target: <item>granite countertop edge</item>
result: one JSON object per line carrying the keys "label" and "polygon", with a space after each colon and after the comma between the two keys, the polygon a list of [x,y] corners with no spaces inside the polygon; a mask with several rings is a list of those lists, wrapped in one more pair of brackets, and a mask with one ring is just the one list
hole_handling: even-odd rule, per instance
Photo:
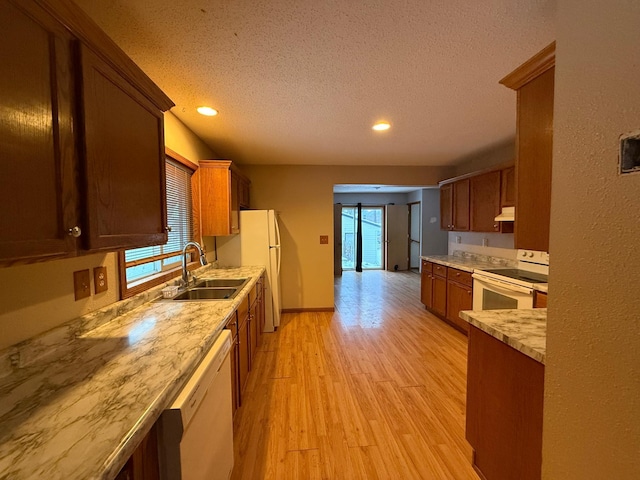
{"label": "granite countertop edge", "polygon": [[[58,354],[39,357],[0,379],[0,423],[4,431],[0,439],[0,478],[25,479],[46,475],[51,478],[113,479],[162,413],[170,404],[217,338],[232,314],[247,296],[265,270],[264,266],[209,269],[198,278],[251,278],[232,301],[203,301],[177,302],[154,298],[92,329],[73,336],[54,336],[49,347],[55,349],[54,340],[60,342]],[[60,445],[61,437],[67,439],[68,445]]]}
{"label": "granite countertop edge", "polygon": [[470,324],[536,361],[544,365],[546,356],[546,328],[547,308],[538,308],[536,309],[506,310],[461,311],[460,316]]}

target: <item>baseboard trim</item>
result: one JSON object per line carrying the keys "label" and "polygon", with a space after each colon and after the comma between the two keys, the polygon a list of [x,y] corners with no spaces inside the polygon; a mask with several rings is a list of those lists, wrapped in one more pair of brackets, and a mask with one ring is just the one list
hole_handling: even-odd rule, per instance
{"label": "baseboard trim", "polygon": [[333,307],[323,307],[319,308],[301,308],[283,309],[282,308],[281,313],[294,313],[317,312],[335,312],[335,308]]}

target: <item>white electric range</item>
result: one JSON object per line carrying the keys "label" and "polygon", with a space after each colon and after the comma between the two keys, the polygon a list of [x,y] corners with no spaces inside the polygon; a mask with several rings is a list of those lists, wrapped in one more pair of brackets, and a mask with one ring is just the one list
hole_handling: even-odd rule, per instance
{"label": "white electric range", "polygon": [[504,268],[481,270],[474,270],[473,277],[473,310],[516,309],[528,309],[533,308],[535,286],[548,283],[549,263],[549,253],[526,250],[518,250],[517,256],[518,260],[518,268]]}

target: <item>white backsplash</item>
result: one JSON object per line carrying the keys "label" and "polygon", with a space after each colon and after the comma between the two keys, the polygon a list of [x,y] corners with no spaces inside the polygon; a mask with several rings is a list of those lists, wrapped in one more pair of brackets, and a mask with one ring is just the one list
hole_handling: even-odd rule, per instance
{"label": "white backsplash", "polygon": [[[514,234],[470,232],[448,232],[448,254],[452,256],[454,251],[459,250],[477,254],[516,260],[517,252],[514,248]],[[458,237],[460,238],[460,243],[456,242]],[[486,242],[486,246],[482,245]]]}

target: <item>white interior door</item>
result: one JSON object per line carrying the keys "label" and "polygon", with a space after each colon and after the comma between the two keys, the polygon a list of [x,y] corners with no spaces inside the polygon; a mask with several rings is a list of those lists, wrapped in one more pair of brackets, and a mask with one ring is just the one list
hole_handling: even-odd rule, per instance
{"label": "white interior door", "polygon": [[387,205],[386,208],[386,269],[390,271],[401,270],[407,270],[409,266],[409,209],[408,205]]}

